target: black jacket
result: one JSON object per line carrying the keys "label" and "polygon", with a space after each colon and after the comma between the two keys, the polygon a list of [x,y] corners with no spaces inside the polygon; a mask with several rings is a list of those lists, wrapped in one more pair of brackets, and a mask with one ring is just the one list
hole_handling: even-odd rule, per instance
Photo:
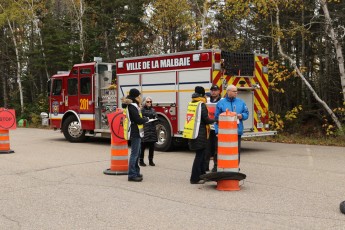
{"label": "black jacket", "polygon": [[[152,121],[154,122],[149,122],[144,124],[144,136],[142,139],[143,142],[157,142],[158,139],[157,138],[156,126],[158,122],[159,121]],[[150,118],[148,119],[153,119],[157,118],[157,115],[155,110],[151,107],[144,106],[141,111],[143,116]]]}
{"label": "black jacket", "polygon": [[127,98],[122,99],[122,106],[125,110],[128,106],[128,110],[131,123],[131,129],[130,138],[136,138],[140,137],[138,126],[138,124],[140,125],[146,123],[149,119],[145,117],[140,117],[138,109],[133,105],[130,103],[132,103],[136,100],[127,97]]}
{"label": "black jacket", "polygon": [[[199,131],[198,135],[196,139],[189,139],[189,142],[188,142],[190,150],[196,150],[203,149],[207,147],[207,133],[206,126],[207,124],[211,124],[215,122],[215,120],[208,117],[208,111],[206,106],[205,103],[202,103],[201,106],[201,119],[200,124]],[[192,95],[192,99],[199,97],[200,97],[200,95],[195,93],[195,94]]]}

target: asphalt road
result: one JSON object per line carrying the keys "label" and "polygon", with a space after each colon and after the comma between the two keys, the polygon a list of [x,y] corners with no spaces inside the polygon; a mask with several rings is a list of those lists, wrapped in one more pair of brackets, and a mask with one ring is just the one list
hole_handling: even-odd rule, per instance
{"label": "asphalt road", "polygon": [[141,167],[144,178],[142,183],[128,182],[126,176],[113,176],[102,174],[110,165],[110,141],[98,138],[86,143],[75,144],[65,141],[61,133],[50,130],[20,128],[10,132],[11,148],[16,152],[11,154],[0,154],[0,229],[177,229],[334,229],[345,229],[345,215],[339,211],[339,205],[345,198],[345,148],[318,146],[253,142],[243,142],[241,161],[241,172],[247,175],[247,179],[241,184],[241,191],[217,191],[215,182],[198,185],[190,185],[189,180],[194,153],[181,150],[174,152],[155,152],[155,167]]}

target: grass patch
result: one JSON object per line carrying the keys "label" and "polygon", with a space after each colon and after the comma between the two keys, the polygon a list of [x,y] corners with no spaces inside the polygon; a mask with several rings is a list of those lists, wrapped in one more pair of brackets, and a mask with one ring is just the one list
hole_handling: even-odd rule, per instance
{"label": "grass patch", "polygon": [[343,135],[329,137],[327,136],[317,136],[319,135],[311,136],[307,136],[299,134],[294,134],[280,133],[280,134],[273,136],[256,137],[248,138],[243,138],[243,140],[249,141],[270,142],[280,143],[299,144],[315,145],[334,146],[345,147],[345,136]]}

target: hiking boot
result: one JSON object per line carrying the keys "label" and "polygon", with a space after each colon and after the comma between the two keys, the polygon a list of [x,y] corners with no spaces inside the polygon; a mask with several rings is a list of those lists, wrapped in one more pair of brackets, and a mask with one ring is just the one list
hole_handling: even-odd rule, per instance
{"label": "hiking boot", "polygon": [[129,176],[128,181],[136,182],[140,182],[144,179],[141,177],[130,177]]}

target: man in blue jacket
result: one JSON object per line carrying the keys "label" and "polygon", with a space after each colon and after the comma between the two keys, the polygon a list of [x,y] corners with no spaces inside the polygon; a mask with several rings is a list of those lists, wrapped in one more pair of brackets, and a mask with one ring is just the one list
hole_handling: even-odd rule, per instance
{"label": "man in blue jacket", "polygon": [[[247,107],[245,103],[242,99],[238,98],[237,97],[237,87],[233,85],[229,85],[226,90],[226,96],[219,101],[216,106],[215,116],[215,120],[219,121],[218,120],[220,114],[226,111],[226,109],[227,109],[232,112],[236,112],[237,113],[238,125],[238,142],[239,160],[240,162],[241,135],[242,137],[244,127],[243,124],[243,120],[247,120],[249,116],[249,112]],[[218,133],[218,124],[215,124],[215,131],[217,135]]]}

